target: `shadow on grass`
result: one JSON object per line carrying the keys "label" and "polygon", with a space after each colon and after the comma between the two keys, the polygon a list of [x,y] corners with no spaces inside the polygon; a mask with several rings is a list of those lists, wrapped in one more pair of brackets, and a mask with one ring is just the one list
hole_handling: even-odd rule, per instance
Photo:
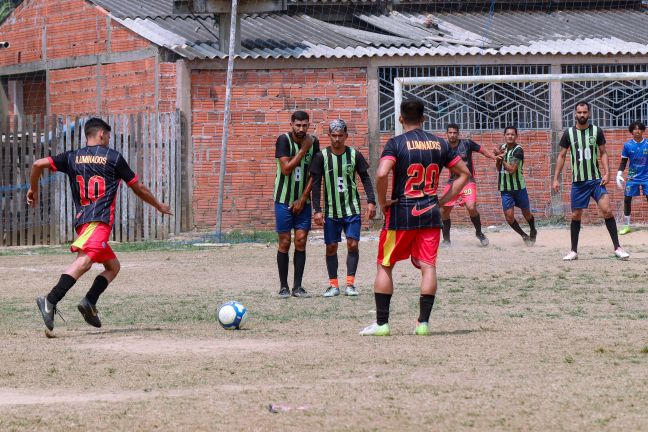
{"label": "shadow on grass", "polygon": [[466,329],[447,331],[434,331],[430,332],[430,336],[447,336],[462,335],[481,332],[491,332],[496,330],[484,328],[478,329]]}

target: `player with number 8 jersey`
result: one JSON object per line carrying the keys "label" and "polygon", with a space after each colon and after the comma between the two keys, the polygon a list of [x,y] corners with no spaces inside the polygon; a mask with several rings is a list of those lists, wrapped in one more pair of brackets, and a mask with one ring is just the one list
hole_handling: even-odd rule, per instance
{"label": "player with number 8 jersey", "polygon": [[77,307],[87,323],[95,327],[102,327],[95,306],[99,297],[119,272],[120,264],[108,243],[114,221],[115,204],[121,181],[125,182],[139,198],[155,207],[159,211],[165,214],[172,214],[170,207],[158,201],[144,185],[138,181],[138,177],[131,169],[121,153],[109,147],[111,127],[101,119],[91,118],[84,124],[87,146],[35,161],[33,165],[30,180],[30,188],[27,194],[27,203],[33,207],[37,204],[39,193],[39,182],[42,171],[46,169],[63,173],[68,176],[76,211],[74,222],[78,237],[71,247],[71,251],[77,253],[77,258],[62,274],[58,283],[47,296],[37,297],[37,303],[48,331],[53,329],[56,306],[78,279],[90,269],[93,263],[102,263],[105,269],[95,280],[89,291]]}

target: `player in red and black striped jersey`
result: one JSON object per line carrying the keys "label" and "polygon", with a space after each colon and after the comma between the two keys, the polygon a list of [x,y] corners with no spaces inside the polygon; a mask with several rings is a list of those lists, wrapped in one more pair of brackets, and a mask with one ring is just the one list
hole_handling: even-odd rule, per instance
{"label": "player in red and black striped jersey", "polygon": [[[420,313],[415,332],[420,335],[428,334],[428,322],[434,301],[437,287],[436,270],[436,257],[440,239],[441,217],[439,208],[462,190],[471,175],[466,166],[445,140],[423,131],[421,127],[424,119],[424,105],[416,99],[402,102],[399,121],[403,124],[404,133],[389,140],[384,148],[377,172],[376,182],[378,203],[385,215],[385,224],[380,236],[377,272],[374,288],[376,305],[377,321],[363,330],[360,335],[389,335],[388,319],[390,302],[393,291],[392,269],[397,261],[411,258],[412,263],[421,270],[422,277],[421,284]],[[456,178],[449,191],[439,200],[437,193],[440,172],[446,166]],[[393,179],[391,199],[387,199],[388,177],[391,171]]]}
{"label": "player in red and black striped jersey", "polygon": [[109,125],[99,118],[91,118],[85,124],[84,128],[88,146],[35,161],[33,165],[30,180],[30,188],[27,194],[27,203],[33,207],[37,206],[41,173],[45,169],[62,172],[68,176],[76,209],[75,226],[79,238],[71,245],[71,251],[77,253],[77,258],[62,274],[58,283],[47,296],[37,297],[37,303],[47,328],[53,331],[54,317],[57,304],[82,275],[88,271],[94,262],[104,264],[105,270],[95,280],[91,288],[77,307],[88,323],[96,327],[102,326],[95,306],[99,297],[119,272],[120,265],[108,242],[114,220],[115,203],[121,181],[125,182],[139,198],[148,203],[164,214],[172,215],[170,207],[157,200],[146,186],[142,184],[119,152],[108,147],[111,129]]}
{"label": "player in red and black striped jersey", "polygon": [[[475,177],[472,153],[480,153],[490,159],[495,160],[495,156],[484,147],[469,139],[459,139],[459,126],[454,123],[446,125],[446,131],[448,142],[453,150],[459,155],[466,164],[471,176],[468,182],[458,195],[449,200],[441,209],[443,227],[442,231],[443,237],[442,245],[448,246],[451,244],[450,237],[450,232],[451,224],[450,213],[455,205],[465,206],[475,229],[476,236],[479,240],[482,246],[488,246],[489,242],[488,238],[482,233],[480,215],[477,209],[477,188]],[[450,189],[452,182],[456,179],[451,174],[444,189],[444,193]]]}

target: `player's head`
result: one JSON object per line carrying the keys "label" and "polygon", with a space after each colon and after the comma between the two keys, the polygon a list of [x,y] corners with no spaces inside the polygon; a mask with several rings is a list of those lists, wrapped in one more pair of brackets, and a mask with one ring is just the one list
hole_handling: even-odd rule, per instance
{"label": "player's head", "polygon": [[645,124],[639,121],[635,121],[630,124],[628,129],[629,131],[633,136],[633,137],[636,141],[640,141],[643,139],[643,135],[646,129],[646,128]]}
{"label": "player's head", "polygon": [[518,133],[518,129],[514,126],[510,125],[505,127],[504,131],[504,135],[505,139],[507,145],[515,144],[517,139]]}
{"label": "player's head", "polygon": [[446,132],[448,141],[453,145],[459,140],[459,133],[460,129],[458,124],[454,123],[449,123],[446,127]]}
{"label": "player's head", "polygon": [[305,137],[310,125],[309,120],[309,115],[304,111],[295,111],[291,116],[291,122],[292,132],[295,137],[299,139],[303,139]]}
{"label": "player's head", "polygon": [[402,102],[400,108],[401,115],[399,120],[403,125],[414,126],[419,126],[423,123],[424,117],[424,106],[422,102],[418,100],[413,99],[409,99]]}
{"label": "player's head", "polygon": [[340,119],[332,121],[329,125],[329,131],[328,133],[331,141],[331,145],[335,148],[339,148],[344,147],[346,140],[348,136],[348,130],[347,125],[344,120]]}
{"label": "player's head", "polygon": [[97,145],[108,146],[110,139],[110,135],[111,129],[110,125],[103,120],[99,118],[91,118],[85,122],[84,129],[86,139],[89,145]]}
{"label": "player's head", "polygon": [[590,116],[590,104],[586,101],[579,101],[575,106],[575,114],[577,122],[581,125],[585,125],[588,123]]}

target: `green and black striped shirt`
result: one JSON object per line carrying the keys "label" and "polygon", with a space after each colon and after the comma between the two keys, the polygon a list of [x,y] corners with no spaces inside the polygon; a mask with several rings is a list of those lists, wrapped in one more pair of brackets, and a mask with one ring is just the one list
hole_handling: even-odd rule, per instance
{"label": "green and black striped shirt", "polygon": [[360,198],[356,181],[356,172],[360,177],[367,196],[367,201],[375,204],[375,198],[371,181],[368,171],[369,166],[363,155],[355,149],[347,146],[341,155],[334,154],[330,146],[314,157],[311,172],[313,179],[313,205],[316,213],[321,211],[320,196],[321,184],[324,183],[324,215],[329,218],[341,218],[361,214]]}
{"label": "green and black striped shirt", "polygon": [[300,198],[304,191],[310,174],[310,165],[315,154],[319,153],[319,142],[316,137],[312,137],[313,143],[306,155],[300,160],[300,165],[295,168],[290,175],[284,175],[281,170],[280,157],[288,157],[292,158],[296,156],[300,149],[300,145],[292,140],[290,133],[286,133],[277,138],[275,156],[277,165],[274,192],[274,198],[275,202],[289,205]]}
{"label": "green and black striped shirt", "polygon": [[580,130],[575,127],[571,127],[565,131],[560,142],[561,148],[570,148],[570,156],[572,172],[572,181],[577,182],[589,180],[597,180],[601,178],[598,161],[599,151],[598,147],[605,144],[606,142],[603,132],[599,127],[591,125],[586,129]]}
{"label": "green and black striped shirt", "polygon": [[523,173],[524,159],[524,152],[520,145],[516,144],[511,150],[507,148],[505,143],[501,148],[505,152],[502,160],[509,164],[513,164],[517,163],[517,170],[512,174],[505,170],[503,162],[499,172],[498,183],[499,187],[499,191],[503,192],[518,191],[526,188],[525,178]]}

